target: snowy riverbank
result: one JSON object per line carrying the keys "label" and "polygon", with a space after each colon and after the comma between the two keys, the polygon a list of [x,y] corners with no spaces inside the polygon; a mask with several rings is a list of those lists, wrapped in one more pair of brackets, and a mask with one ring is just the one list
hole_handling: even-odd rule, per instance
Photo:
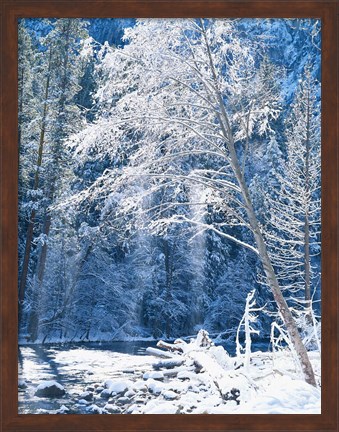
{"label": "snowy riverbank", "polygon": [[[20,374],[19,391],[19,413],[100,413],[104,414],[117,413],[148,414],[188,414],[215,413],[222,414],[245,413],[316,414],[320,413],[320,386],[315,388],[305,383],[298,375],[293,358],[286,349],[274,353],[266,352],[256,352],[251,355],[250,367],[246,371],[242,358],[230,357],[221,346],[201,347],[196,340],[184,345],[183,352],[173,352],[165,351],[163,359],[150,355],[133,355],[96,349],[76,348],[64,351],[51,348],[45,361],[35,358],[35,350],[31,347],[21,347],[22,357],[19,367]],[[52,384],[47,381],[56,381],[65,390],[56,397],[42,397],[42,393],[37,392],[38,386],[44,388]],[[319,385],[320,367],[320,356],[318,352],[309,352],[310,357]]]}

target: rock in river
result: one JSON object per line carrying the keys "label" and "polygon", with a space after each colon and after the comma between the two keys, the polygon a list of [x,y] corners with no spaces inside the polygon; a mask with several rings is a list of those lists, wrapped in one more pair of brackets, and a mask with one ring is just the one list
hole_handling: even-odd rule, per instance
{"label": "rock in river", "polygon": [[55,398],[63,396],[65,393],[64,387],[62,385],[55,381],[46,381],[40,384],[39,384],[36,390],[35,395],[39,397],[48,397]]}
{"label": "rock in river", "polygon": [[93,399],[93,393],[89,391],[86,391],[82,393],[79,396],[79,398],[83,399],[87,401],[92,401]]}

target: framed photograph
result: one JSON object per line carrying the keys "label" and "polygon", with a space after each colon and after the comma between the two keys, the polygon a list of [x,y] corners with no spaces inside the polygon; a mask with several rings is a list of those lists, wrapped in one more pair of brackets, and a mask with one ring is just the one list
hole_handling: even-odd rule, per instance
{"label": "framed photograph", "polygon": [[2,318],[1,421],[2,431],[216,431],[237,430],[286,431],[336,431],[338,427],[337,345],[338,269],[338,7],[337,1],[161,1],[144,0],[54,1],[4,0],[2,5],[1,252],[1,314]]}

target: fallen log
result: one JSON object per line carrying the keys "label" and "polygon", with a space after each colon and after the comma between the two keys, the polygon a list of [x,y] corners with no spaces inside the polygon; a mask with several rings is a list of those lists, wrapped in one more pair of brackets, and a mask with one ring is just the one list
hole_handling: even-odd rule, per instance
{"label": "fallen log", "polygon": [[155,348],[151,347],[147,347],[146,350],[147,353],[158,357],[165,358],[171,358],[175,357],[175,354],[171,352],[165,351]]}
{"label": "fallen log", "polygon": [[172,352],[176,351],[177,352],[183,353],[182,342],[173,344],[168,343],[161,340],[157,343],[158,348],[159,347]]}
{"label": "fallen log", "polygon": [[169,359],[171,360],[164,360],[153,364],[153,368],[156,370],[163,369],[172,369],[179,366],[183,365],[183,364],[185,360],[183,359],[175,360]]}
{"label": "fallen log", "polygon": [[193,365],[191,366],[186,366],[188,367],[180,366],[178,367],[173,369],[162,371],[164,376],[169,377],[175,377],[181,372],[192,372],[196,373],[195,368]]}

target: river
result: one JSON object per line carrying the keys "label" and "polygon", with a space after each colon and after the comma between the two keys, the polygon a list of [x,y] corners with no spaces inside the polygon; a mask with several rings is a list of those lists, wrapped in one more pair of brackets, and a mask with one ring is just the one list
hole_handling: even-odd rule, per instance
{"label": "river", "polygon": [[[96,399],[97,387],[100,391],[101,383],[108,379],[124,378],[134,381],[141,378],[143,373],[152,370],[152,364],[156,361],[155,357],[146,354],[146,347],[156,347],[156,341],[137,341],[115,342],[96,342],[62,343],[38,345],[27,345],[19,347],[18,365],[19,373],[19,384],[24,383],[19,391],[19,414],[52,412],[59,409],[63,405],[74,407],[73,413],[85,413],[87,406],[77,403],[82,392],[89,390],[94,393],[94,399],[100,402],[99,393]],[[57,399],[36,397],[35,392],[37,385],[46,380],[54,380],[63,385],[66,391],[66,395]],[[253,343],[252,349],[265,351],[269,348],[267,342]],[[227,343],[226,349],[233,354],[231,347]]]}

